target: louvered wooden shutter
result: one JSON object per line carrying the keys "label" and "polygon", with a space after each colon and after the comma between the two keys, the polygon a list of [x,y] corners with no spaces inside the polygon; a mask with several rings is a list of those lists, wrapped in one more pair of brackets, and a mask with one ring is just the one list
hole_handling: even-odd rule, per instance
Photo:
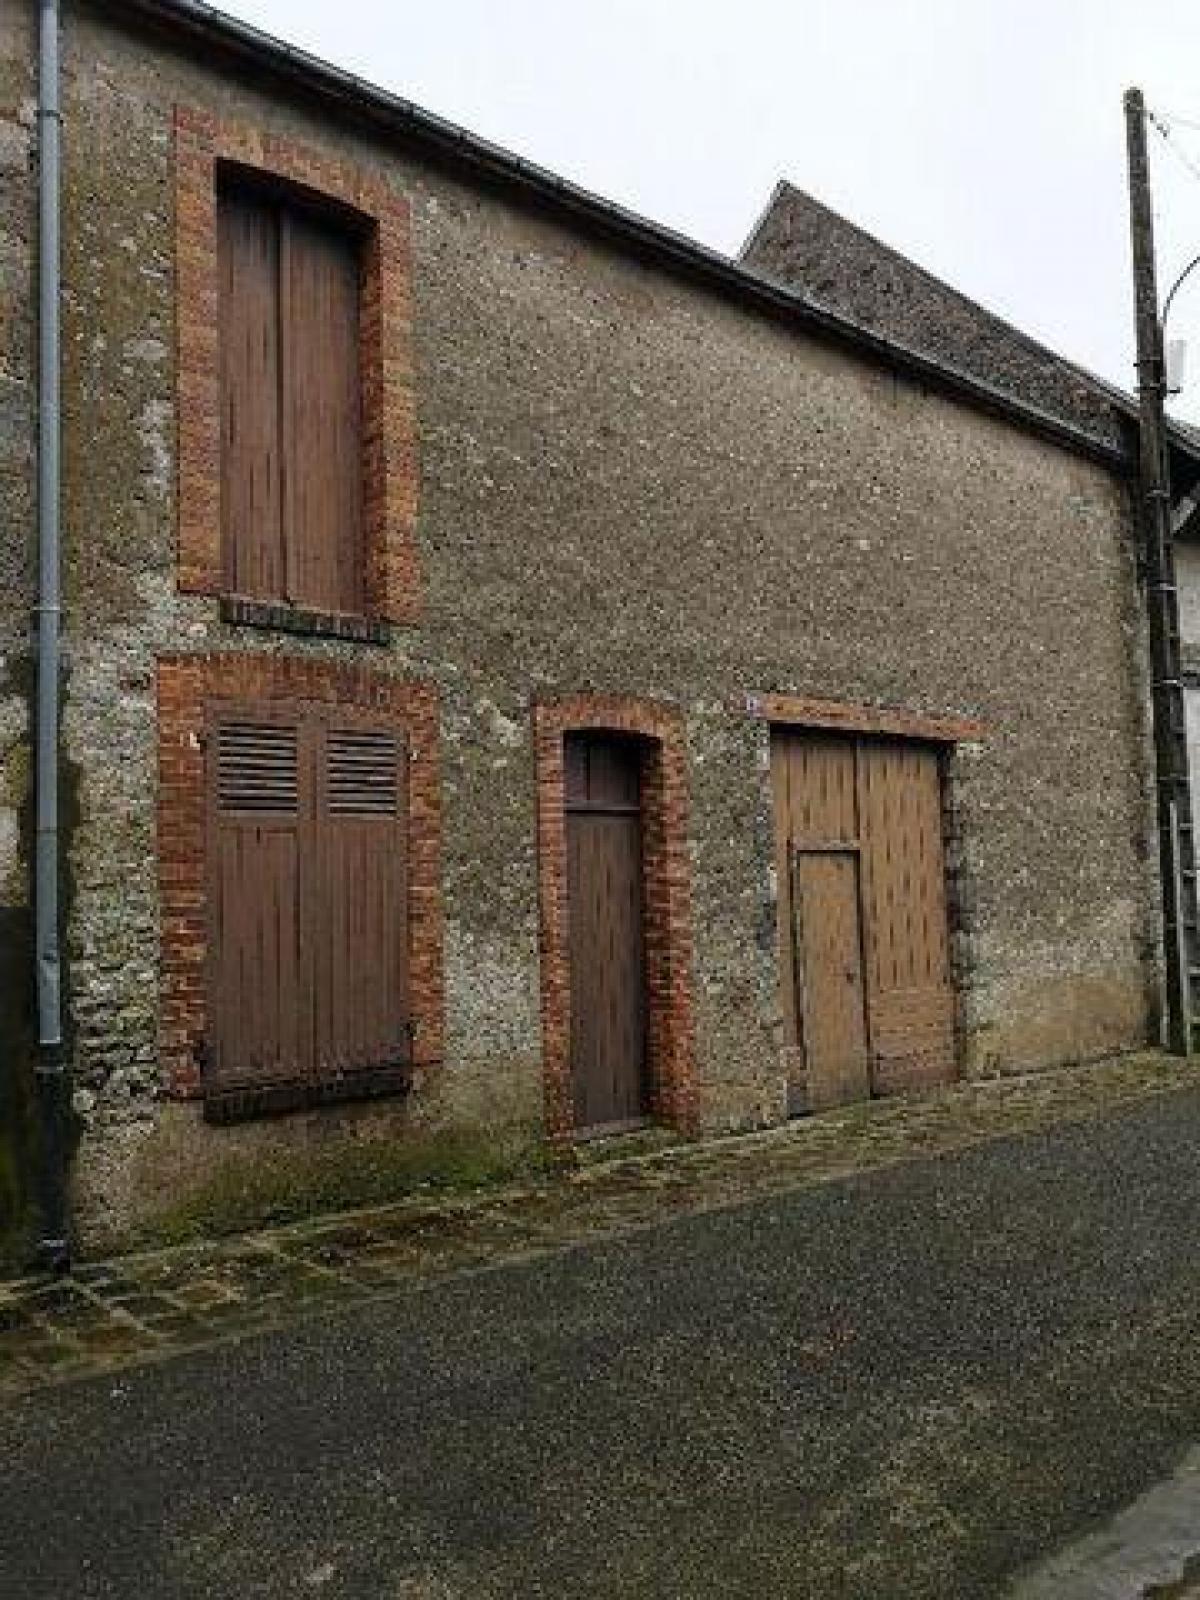
{"label": "louvered wooden shutter", "polygon": [[305,1017],[304,895],[302,881],[302,729],[297,721],[260,714],[253,716],[217,715],[209,737],[215,742],[215,779],[210,804],[210,1070],[218,1080],[232,1078],[253,1084],[298,1079],[311,1069],[311,1032]]}
{"label": "louvered wooden shutter", "polygon": [[314,991],[317,1005],[316,1072],[323,1079],[402,1065],[409,1058],[411,1042],[409,1029],[406,826],[406,746],[397,732],[358,725],[332,726],[325,732],[320,800],[322,883]]}
{"label": "louvered wooden shutter", "polygon": [[335,222],[265,194],[223,182],[218,194],[219,338],[221,382],[222,526],[227,583],[236,594],[330,611],[361,611],[365,592],[359,317],[360,246],[356,236]]}
{"label": "louvered wooden shutter", "polygon": [[224,1118],[316,1100],[399,1087],[408,1080],[412,1040],[409,1023],[406,745],[400,734],[369,719],[302,702],[276,702],[258,707],[215,706],[210,720],[210,1056],[206,1082],[210,1114]]}

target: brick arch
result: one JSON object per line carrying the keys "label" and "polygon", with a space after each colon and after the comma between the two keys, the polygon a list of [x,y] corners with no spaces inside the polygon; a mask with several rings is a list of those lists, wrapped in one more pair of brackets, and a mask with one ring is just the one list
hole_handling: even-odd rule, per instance
{"label": "brick arch", "polygon": [[645,741],[642,775],[648,1025],[647,1046],[651,1111],[655,1119],[684,1131],[693,1131],[697,1116],[692,988],[692,948],[686,752],[683,716],[677,708],[652,700],[626,696],[582,694],[536,702],[533,709],[538,840],[542,1050],[547,1130],[562,1139],[574,1133],[570,1053],[571,1034],[563,748],[567,732],[602,730],[638,735]]}

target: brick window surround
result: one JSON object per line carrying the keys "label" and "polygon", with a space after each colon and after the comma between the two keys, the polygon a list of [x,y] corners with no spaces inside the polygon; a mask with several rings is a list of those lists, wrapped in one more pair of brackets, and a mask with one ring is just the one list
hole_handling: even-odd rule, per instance
{"label": "brick window surround", "polygon": [[218,328],[217,179],[221,162],[256,171],[319,199],[331,200],[357,214],[365,224],[360,303],[360,378],[362,382],[367,615],[385,622],[412,624],[420,615],[415,537],[418,475],[416,453],[412,340],[410,215],[407,200],[369,172],[251,125],[227,122],[194,107],[176,106],[174,119],[178,482],[178,586],[185,592],[220,596],[225,587],[221,524],[220,399]]}
{"label": "brick window surround", "polygon": [[215,653],[165,656],[158,663],[157,685],[159,740],[158,807],[158,865],[161,923],[159,1046],[166,1091],[180,1098],[197,1097],[202,1089],[198,1050],[205,1036],[208,949],[206,801],[204,735],[207,702],[213,700],[304,700],[367,709],[384,715],[404,733],[409,748],[408,819],[410,1004],[415,1026],[413,1065],[420,1072],[440,1064],[443,1053],[442,902],[438,700],[434,686],[372,674],[356,665],[269,654]]}
{"label": "brick window surround", "polygon": [[645,741],[642,775],[646,975],[648,1006],[647,1050],[651,1114],[655,1119],[685,1132],[694,1131],[697,1117],[691,977],[692,951],[686,757],[683,718],[678,710],[658,702],[633,697],[584,694],[535,702],[533,709],[539,877],[539,915],[543,1065],[547,1132],[554,1138],[569,1138],[575,1133],[570,1061],[571,1001],[563,751],[567,732],[600,730],[638,735]]}

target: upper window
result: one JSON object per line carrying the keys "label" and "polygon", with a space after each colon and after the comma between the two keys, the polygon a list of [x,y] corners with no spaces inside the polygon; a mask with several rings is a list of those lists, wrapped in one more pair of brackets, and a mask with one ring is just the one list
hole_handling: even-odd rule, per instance
{"label": "upper window", "polygon": [[361,639],[386,637],[387,624],[413,624],[420,616],[416,527],[418,483],[414,381],[410,205],[404,196],[369,168],[302,145],[253,124],[224,121],[197,107],[175,107],[175,233],[178,586],[184,593],[219,596],[229,621]]}
{"label": "upper window", "polygon": [[367,607],[360,321],[363,233],[337,214],[309,206],[299,199],[222,172],[217,193],[218,331],[220,375],[220,518],[226,592],[323,612],[361,612]]}

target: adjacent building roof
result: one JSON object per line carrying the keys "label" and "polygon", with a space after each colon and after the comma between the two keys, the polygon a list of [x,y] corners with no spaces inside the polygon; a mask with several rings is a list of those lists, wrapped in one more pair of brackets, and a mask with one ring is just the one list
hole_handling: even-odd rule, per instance
{"label": "adjacent building roof", "polygon": [[1077,367],[787,181],[779,182],[763,215],[740,253],[741,263],[818,301],[861,325],[979,377],[1119,446],[1122,432],[1114,404],[1128,403],[1128,397]]}
{"label": "adjacent building roof", "polygon": [[[1112,406],[1129,415],[1135,409],[1129,397],[1080,372],[1078,388],[1065,375],[1070,365],[1044,351],[1043,356],[1065,369],[1054,381],[1033,361],[974,360],[966,338],[956,348],[936,347],[922,325],[886,324],[857,315],[847,296],[818,298],[785,261],[787,232],[783,210],[772,266],[753,250],[738,262],[601,198],[401,98],[225,14],[201,0],[104,0],[103,14],[136,21],[203,53],[216,64],[251,75],[255,83],[285,86],[342,119],[404,143],[432,159],[470,172],[476,179],[516,193],[570,223],[772,317],[844,346],[977,408],[1003,416],[1026,429],[1120,471],[1133,470],[1133,454]],[[1172,435],[1200,464],[1200,442]],[[914,273],[921,271],[874,241],[869,241]],[[1016,342],[1025,337],[992,318]],[[762,248],[778,235],[768,228]]]}
{"label": "adjacent building roof", "polygon": [[[1119,449],[1138,410],[1134,397],[1042,344],[786,180],[781,180],[740,254],[741,262],[755,271],[808,296],[868,328],[1023,399],[1087,432],[1106,437]],[[1189,455],[1200,453],[1200,434],[1183,424],[1170,424],[1172,444]]]}

